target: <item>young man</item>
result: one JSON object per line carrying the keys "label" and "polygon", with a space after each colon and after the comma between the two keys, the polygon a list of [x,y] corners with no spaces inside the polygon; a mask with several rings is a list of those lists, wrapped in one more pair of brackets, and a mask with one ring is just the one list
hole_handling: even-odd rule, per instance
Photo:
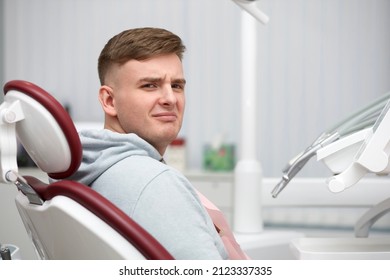
{"label": "young man", "polygon": [[229,254],[213,222],[192,185],[182,174],[164,163],[163,155],[170,142],[175,139],[182,125],[185,102],[185,88],[186,82],[183,71],[182,58],[185,47],[179,37],[164,29],[152,28],[139,28],[124,31],[110,39],[101,52],[98,62],[98,69],[101,86],[99,92],[99,99],[105,115],[104,130],[87,130],[79,132],[83,148],[83,160],[79,169],[71,178],[92,187],[115,204],[149,232],[177,259],[228,259]]}

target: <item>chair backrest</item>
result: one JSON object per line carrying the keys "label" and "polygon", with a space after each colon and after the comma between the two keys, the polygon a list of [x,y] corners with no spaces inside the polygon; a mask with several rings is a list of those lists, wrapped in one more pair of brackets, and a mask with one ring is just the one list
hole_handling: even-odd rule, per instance
{"label": "chair backrest", "polygon": [[40,258],[45,259],[173,259],[159,242],[128,216],[106,199],[89,187],[76,182],[63,179],[74,173],[80,165],[82,154],[80,139],[72,121],[66,111],[51,95],[41,88],[29,82],[16,80],[8,82],[4,87],[4,101],[8,109],[18,107],[20,118],[14,123],[17,137],[38,168],[59,181],[49,184],[41,181],[31,176],[20,177],[14,169],[4,173],[8,176],[3,175],[18,186],[19,190],[16,200],[16,204],[27,231],[30,236]]}

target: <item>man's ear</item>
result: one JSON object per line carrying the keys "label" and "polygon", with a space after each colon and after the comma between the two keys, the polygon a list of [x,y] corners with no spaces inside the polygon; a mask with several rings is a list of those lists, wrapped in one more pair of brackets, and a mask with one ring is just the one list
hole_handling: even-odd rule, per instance
{"label": "man's ear", "polygon": [[117,111],[116,111],[113,93],[113,90],[109,87],[105,85],[104,85],[100,87],[99,92],[99,100],[103,109],[106,114],[113,117],[117,115]]}

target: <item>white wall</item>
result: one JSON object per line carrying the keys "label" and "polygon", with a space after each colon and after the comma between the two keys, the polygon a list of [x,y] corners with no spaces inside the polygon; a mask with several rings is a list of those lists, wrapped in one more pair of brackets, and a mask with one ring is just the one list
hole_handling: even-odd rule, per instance
{"label": "white wall", "polygon": [[[225,133],[228,141],[238,144],[240,127],[240,10],[231,0],[114,0],[3,0],[4,16],[4,80],[23,79],[32,81],[52,92],[56,98],[72,106],[72,115],[75,121],[102,121],[102,116],[97,100],[98,81],[96,67],[97,57],[102,47],[110,37],[124,29],[141,26],[160,26],[171,30],[182,37],[188,49],[184,62],[188,82],[186,119],[181,135],[187,137],[189,168],[201,168],[202,145],[211,141],[216,134]],[[259,44],[258,71],[259,105],[258,120],[259,158],[262,163],[265,176],[281,176],[281,169],[290,158],[303,149],[321,132],[344,116],[378,96],[390,90],[390,0],[261,0],[257,3],[270,18],[269,25],[258,25]],[[319,176],[326,172],[321,165],[313,162],[302,171],[302,175]]]}

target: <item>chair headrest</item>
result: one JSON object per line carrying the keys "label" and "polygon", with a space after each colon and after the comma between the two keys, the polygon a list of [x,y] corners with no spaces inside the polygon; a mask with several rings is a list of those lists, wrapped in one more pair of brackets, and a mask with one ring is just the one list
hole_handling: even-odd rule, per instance
{"label": "chair headrest", "polygon": [[20,101],[24,118],[15,124],[18,139],[37,166],[51,177],[55,179],[63,179],[73,174],[78,168],[81,162],[82,154],[81,143],[77,131],[71,118],[61,104],[52,96],[47,92],[35,84],[26,81],[18,80],[14,80],[6,83],[4,87],[4,102],[9,102]]}

